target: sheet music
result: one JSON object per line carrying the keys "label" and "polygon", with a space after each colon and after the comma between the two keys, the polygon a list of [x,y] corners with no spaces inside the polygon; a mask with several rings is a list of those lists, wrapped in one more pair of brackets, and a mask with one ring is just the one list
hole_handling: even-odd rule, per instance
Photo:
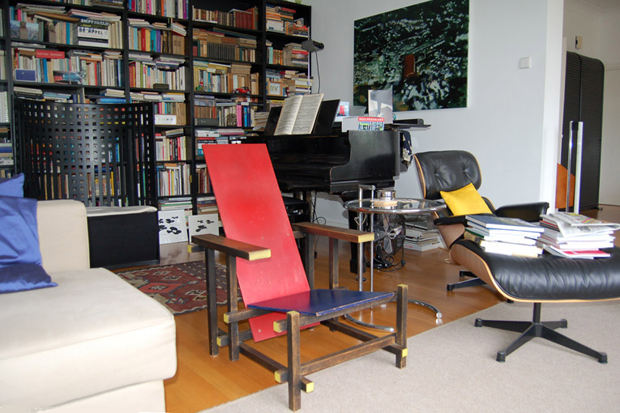
{"label": "sheet music", "polygon": [[311,94],[309,95],[304,95],[298,112],[292,132],[292,134],[311,134],[313,130],[314,126],[321,102],[323,98],[323,94]]}
{"label": "sheet music", "polygon": [[278,122],[274,135],[305,134],[311,134],[313,130],[316,119],[323,96],[323,94],[310,94],[308,95],[297,95],[286,98]]}
{"label": "sheet music", "polygon": [[295,95],[285,99],[274,135],[282,135],[291,134],[293,130],[298,112],[302,101],[303,95]]}

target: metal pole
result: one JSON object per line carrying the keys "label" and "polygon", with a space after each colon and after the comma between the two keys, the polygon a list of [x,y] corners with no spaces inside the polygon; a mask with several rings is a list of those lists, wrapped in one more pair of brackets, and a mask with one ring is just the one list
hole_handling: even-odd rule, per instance
{"label": "metal pole", "polygon": [[565,212],[569,212],[570,202],[570,184],[572,157],[572,153],[573,131],[573,127],[574,121],[570,121],[570,127],[568,147],[568,154],[566,170],[567,168],[566,204]]}
{"label": "metal pole", "polygon": [[580,212],[580,191],[581,181],[582,159],[583,135],[583,123],[584,122],[580,121],[576,124],[578,125],[577,140],[576,162],[575,181],[575,196],[573,212],[578,213]]}

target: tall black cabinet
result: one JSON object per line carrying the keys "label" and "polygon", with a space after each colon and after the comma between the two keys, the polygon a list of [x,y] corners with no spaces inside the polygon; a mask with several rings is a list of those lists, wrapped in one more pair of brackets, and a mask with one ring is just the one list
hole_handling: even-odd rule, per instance
{"label": "tall black cabinet", "polygon": [[[577,163],[577,122],[583,122],[583,139],[582,148],[579,211],[598,208],[601,158],[603,107],[604,73],[604,65],[600,60],[583,56],[573,52],[568,52],[567,55],[562,147],[561,164],[568,168],[568,161],[571,160],[570,171],[575,174]],[[572,145],[570,141],[571,133],[571,121],[573,122]],[[558,205],[559,209],[565,205]],[[569,157],[569,149],[572,147]],[[565,183],[557,183],[561,185]]]}

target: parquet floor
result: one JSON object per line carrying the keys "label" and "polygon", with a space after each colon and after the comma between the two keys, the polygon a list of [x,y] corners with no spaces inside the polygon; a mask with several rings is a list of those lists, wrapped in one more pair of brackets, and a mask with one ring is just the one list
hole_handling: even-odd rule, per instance
{"label": "parquet floor", "polygon": [[[211,357],[208,352],[208,337],[206,311],[176,316],[178,369],[174,377],[165,381],[166,405],[169,413],[193,413],[261,390],[276,384],[271,373],[242,356],[238,362],[229,362],[225,347],[218,357]],[[429,302],[441,310],[444,322],[449,322],[497,304],[501,299],[490,287],[482,286],[460,289],[450,292],[446,291],[446,284],[458,281],[459,267],[446,262],[448,254],[446,250],[438,249],[426,252],[405,251],[406,267],[392,272],[375,272],[375,291],[392,291],[401,283],[408,284],[410,297]],[[349,345],[350,340],[321,326],[302,334],[302,359],[313,358]],[[410,304],[408,322],[408,337],[436,327],[434,314],[428,309]],[[203,259],[203,253],[187,253],[186,244],[170,244],[162,246],[162,264],[166,264],[199,260]],[[355,315],[365,321],[380,324],[391,324],[394,319],[394,303]],[[320,242],[317,246],[318,255],[316,269],[318,287],[325,287],[327,282],[327,243]],[[340,263],[341,283],[351,289],[357,289],[355,278],[348,270],[349,253],[348,246],[342,246]],[[283,338],[260,344],[261,349],[271,354],[274,358],[284,361],[287,349]],[[614,222],[620,222],[620,206],[603,206],[602,209],[585,212],[585,214]]]}

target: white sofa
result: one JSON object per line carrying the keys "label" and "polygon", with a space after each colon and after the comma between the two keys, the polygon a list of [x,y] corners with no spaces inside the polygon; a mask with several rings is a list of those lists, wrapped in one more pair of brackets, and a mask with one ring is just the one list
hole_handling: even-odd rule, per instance
{"label": "white sofa", "polygon": [[38,201],[37,214],[40,247],[44,268],[58,286],[54,287],[0,295],[0,412],[7,412],[152,412],[165,412],[163,380],[172,377],[176,370],[175,322],[171,312],[106,269],[89,269],[89,249],[86,211],[82,203],[70,200]]}

